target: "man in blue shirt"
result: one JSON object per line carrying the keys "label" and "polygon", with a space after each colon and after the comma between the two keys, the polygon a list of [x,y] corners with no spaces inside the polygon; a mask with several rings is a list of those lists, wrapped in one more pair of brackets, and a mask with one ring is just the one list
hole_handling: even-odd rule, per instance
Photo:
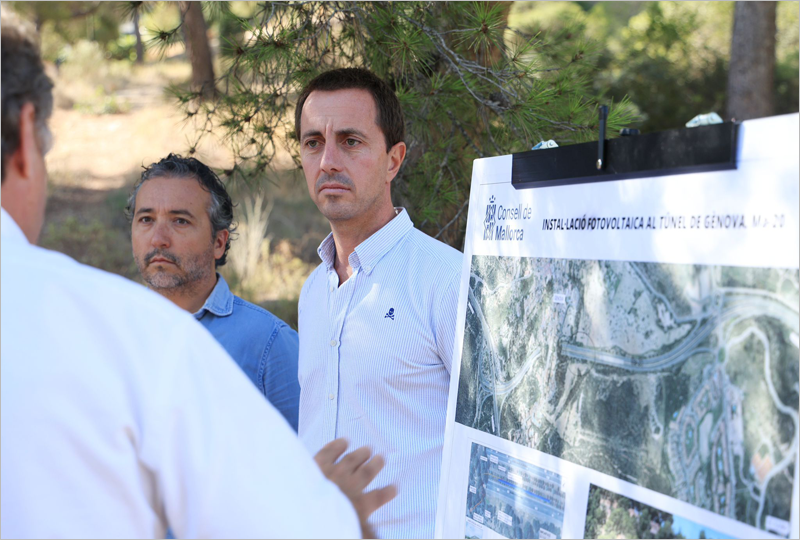
{"label": "man in blue shirt", "polygon": [[298,424],[298,409],[300,390],[297,377],[298,347],[297,333],[269,312],[232,294],[224,278],[215,269],[225,264],[233,227],[233,207],[231,199],[217,175],[200,161],[171,154],[162,160],[147,167],[130,195],[126,212],[131,222],[133,254],[140,272],[148,287],[190,312],[203,324],[238,364],[259,390],[281,413],[296,432]]}

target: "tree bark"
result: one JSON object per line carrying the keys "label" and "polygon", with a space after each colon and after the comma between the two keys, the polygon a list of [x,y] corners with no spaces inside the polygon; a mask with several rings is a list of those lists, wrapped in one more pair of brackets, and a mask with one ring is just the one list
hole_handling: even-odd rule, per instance
{"label": "tree bark", "polygon": [[142,41],[141,34],[139,30],[139,10],[135,9],[133,12],[133,19],[134,33],[136,40],[136,63],[141,64],[144,62],[144,49]]}
{"label": "tree bark", "polygon": [[728,117],[739,121],[773,115],[775,108],[775,93],[774,82],[775,60],[776,18],[776,3],[769,1],[747,2],[737,1],[735,7],[728,81]]}
{"label": "tree bark", "polygon": [[206,24],[203,16],[200,2],[196,1],[180,2],[180,7],[183,14],[186,39],[186,46],[192,69],[192,90],[199,92],[204,99],[213,98],[216,93],[211,52],[207,34]]}

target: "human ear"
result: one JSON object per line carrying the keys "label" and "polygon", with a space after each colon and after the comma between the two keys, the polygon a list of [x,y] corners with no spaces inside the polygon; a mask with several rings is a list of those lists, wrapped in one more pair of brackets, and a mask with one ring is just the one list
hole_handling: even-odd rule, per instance
{"label": "human ear", "polygon": [[403,141],[397,143],[389,150],[388,155],[389,158],[387,171],[388,181],[391,181],[397,174],[404,160],[406,153],[406,145]]}
{"label": "human ear", "polygon": [[20,179],[27,180],[38,179],[38,175],[43,157],[43,151],[36,136],[36,123],[35,108],[32,103],[28,102],[23,104],[20,112],[19,127],[19,143],[17,148],[10,158],[9,163],[14,169]]}
{"label": "human ear", "polygon": [[214,243],[214,256],[215,260],[220,259],[224,255],[226,246],[230,233],[228,230],[222,230],[217,232],[216,237]]}

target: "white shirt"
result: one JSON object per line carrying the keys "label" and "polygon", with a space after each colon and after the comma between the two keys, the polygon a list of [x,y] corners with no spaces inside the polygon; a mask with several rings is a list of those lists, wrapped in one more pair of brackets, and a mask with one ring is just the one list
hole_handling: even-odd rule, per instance
{"label": "white shirt", "polygon": [[331,234],[317,250],[323,262],[309,277],[299,299],[299,377],[301,389],[299,428],[300,437],[312,454],[332,439],[345,436],[354,448],[367,444],[386,459],[386,465],[370,488],[393,484],[398,488],[398,497],[372,515],[376,534],[383,538],[431,538],[433,534],[458,299],[461,253],[415,229],[405,210],[360,245],[348,258],[354,274],[340,286],[334,266],[335,246]]}
{"label": "white shirt", "polygon": [[2,329],[0,521],[3,537],[163,537],[168,524],[178,537],[357,537],[361,531],[353,507],[335,485],[327,481],[286,422],[260,394],[208,332],[188,314],[151,291],[122,278],[78,264],[66,256],[30,245],[13,219],[2,210]]}

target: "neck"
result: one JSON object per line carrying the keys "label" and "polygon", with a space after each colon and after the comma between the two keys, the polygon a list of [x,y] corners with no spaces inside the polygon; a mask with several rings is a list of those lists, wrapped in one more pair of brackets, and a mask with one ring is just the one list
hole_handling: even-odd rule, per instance
{"label": "neck", "polygon": [[183,287],[171,289],[156,289],[157,292],[174,303],[179,307],[191,313],[195,313],[201,309],[217,284],[216,272],[212,272],[209,278],[193,282]]}
{"label": "neck", "polygon": [[378,231],[396,216],[394,207],[390,205],[380,211],[373,214],[345,221],[330,222],[336,250],[336,256],[334,262],[334,266],[340,279],[340,284],[346,281],[353,274],[349,262],[349,257],[356,247]]}

